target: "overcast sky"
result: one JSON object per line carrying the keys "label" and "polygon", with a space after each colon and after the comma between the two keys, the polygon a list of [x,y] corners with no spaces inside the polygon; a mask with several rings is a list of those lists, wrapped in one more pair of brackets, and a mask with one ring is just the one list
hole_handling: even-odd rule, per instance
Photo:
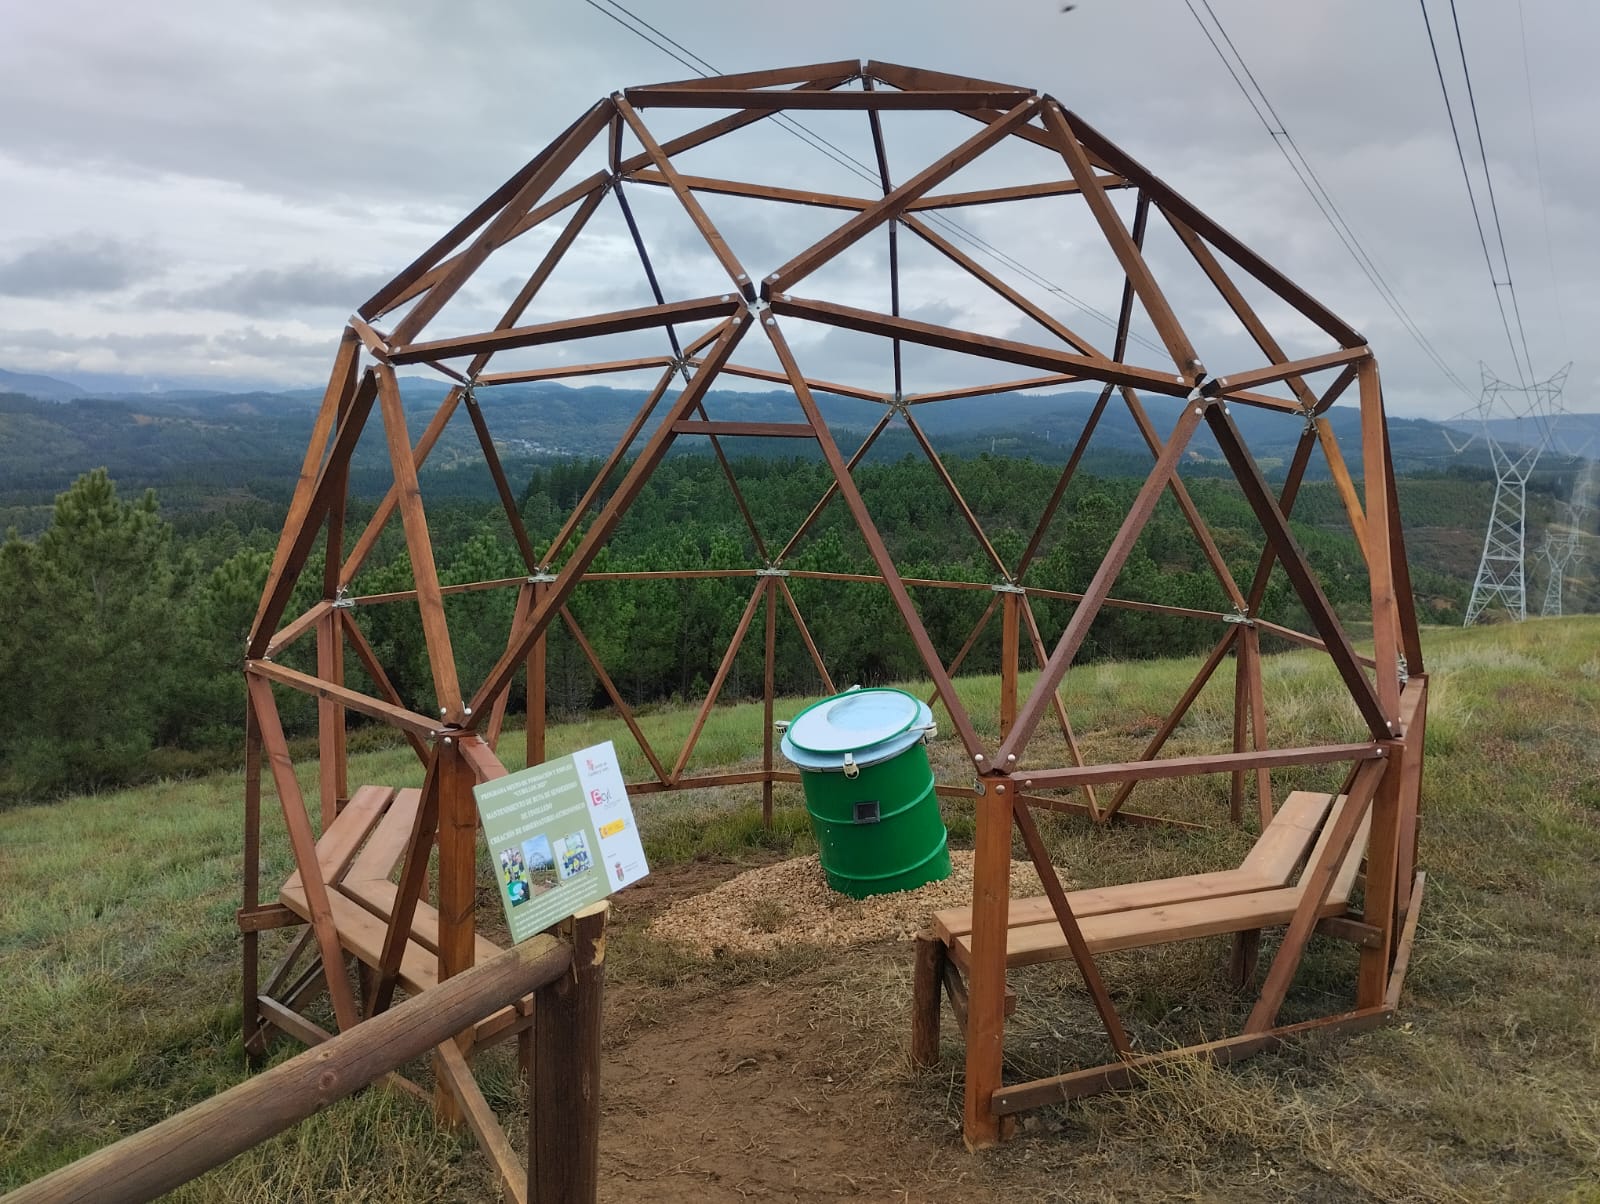
{"label": "overcast sky", "polygon": [[[95,372],[299,385],[323,378],[344,316],[604,93],[691,74],[581,0],[383,4],[164,0],[148,5],[7,0],[0,4],[0,368],[63,374]],[[1058,0],[770,5],[699,0],[633,0],[631,9],[726,72],[841,58],[877,58],[1019,83],[1057,96],[1364,333],[1381,358],[1392,413],[1447,416],[1468,405],[1404,331],[1317,212],[1180,0]],[[1480,358],[1504,378],[1515,378],[1416,5],[1392,0],[1213,0],[1213,6],[1282,119],[1401,300],[1456,373],[1476,388]],[[1525,0],[1526,43],[1543,178],[1536,169],[1516,3],[1460,0],[1462,27],[1533,365],[1541,377],[1573,358],[1567,406],[1591,410],[1598,367],[1583,338],[1600,321],[1600,299],[1588,284],[1600,268],[1600,170],[1594,151],[1600,94],[1593,81],[1600,9],[1577,0]],[[994,207],[956,212],[962,226],[1100,310],[1115,311],[1120,278],[1087,227],[1058,198],[1003,213]],[[533,312],[533,318],[646,302],[633,251],[609,202]],[[864,194],[865,184],[766,122],[756,137],[685,160],[685,170]],[[1033,340],[1040,332],[960,281],[931,251],[906,248],[905,312]],[[727,203],[708,209],[755,276],[771,271],[839,215]],[[662,193],[632,188],[667,290],[688,297],[725,288]],[[1259,364],[1188,268],[1170,279],[1174,301],[1215,374]],[[480,273],[438,332],[492,325],[549,238],[535,234]],[[812,375],[885,383],[885,357],[865,339],[809,330],[793,336]],[[902,179],[978,129],[961,118],[890,115],[891,169]],[[796,291],[883,307],[882,245],[876,239]],[[1063,165],[1017,146],[962,173],[954,188],[1063,176]],[[931,355],[907,360],[908,390],[976,380],[973,365]],[[815,114],[800,119],[868,162],[872,150],[862,115]],[[1045,299],[1059,318],[1103,346],[1111,335],[1100,319],[1057,297]],[[1289,322],[1283,333],[1292,354],[1327,349]],[[668,136],[685,120],[653,109],[644,116]],[[1435,32],[1447,35],[1448,7],[1435,11]]]}

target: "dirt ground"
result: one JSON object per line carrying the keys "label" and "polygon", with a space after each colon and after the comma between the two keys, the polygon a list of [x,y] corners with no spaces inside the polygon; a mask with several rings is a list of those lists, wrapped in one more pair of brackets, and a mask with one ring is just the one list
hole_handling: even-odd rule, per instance
{"label": "dirt ground", "polygon": [[[945,1117],[923,1117],[949,1129],[942,1140],[912,1135],[894,1079],[910,1079],[904,1057],[886,1057],[881,1045],[904,1046],[909,1016],[902,1006],[883,1016],[880,1040],[859,1032],[837,994],[859,978],[904,978],[909,984],[910,944],[882,942],[838,951],[806,969],[806,956],[769,967],[775,976],[792,967],[798,972],[721,989],[715,967],[700,981],[641,982],[626,963],[628,945],[614,951],[605,1028],[609,1043],[602,1078],[602,1199],[676,1201],[869,1199],[910,1201],[988,1199],[988,1191],[965,1192],[949,1182],[971,1161]],[[617,899],[616,928],[640,928],[675,900],[703,893],[749,865],[698,864],[668,868]]]}
{"label": "dirt ground", "polygon": [[1193,1184],[1158,1171],[1140,1183],[1108,1178],[1093,1135],[1049,1111],[1026,1119],[1020,1135],[999,1150],[971,1156],[960,1143],[960,1039],[946,1010],[944,1059],[935,1071],[916,1075],[907,1060],[912,945],[893,941],[791,954],[784,960],[640,966],[647,941],[633,937],[675,900],[699,894],[749,867],[748,863],[672,866],[616,898],[608,972],[605,1058],[602,1077],[601,1200],[678,1202],[855,1200],[921,1202],[1286,1198],[1339,1199],[1341,1193],[1299,1195],[1284,1179],[1263,1180],[1259,1167],[1197,1196]]}

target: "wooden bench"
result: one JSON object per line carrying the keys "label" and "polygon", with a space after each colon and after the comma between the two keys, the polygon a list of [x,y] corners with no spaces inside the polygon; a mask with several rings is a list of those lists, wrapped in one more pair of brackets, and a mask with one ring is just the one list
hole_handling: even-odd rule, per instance
{"label": "wooden bench", "polygon": [[[1345,803],[1345,798],[1297,791],[1291,794],[1238,869],[1070,892],[1067,897],[1091,953],[1110,952],[1214,935],[1247,932],[1289,923],[1301,898],[1301,887],[1293,881],[1300,865],[1314,863]],[[1008,909],[1007,968],[1071,958],[1071,951],[1047,897],[1013,899]],[[949,959],[964,971],[970,962],[972,921],[970,906],[939,911],[933,916],[934,935],[948,947]],[[1344,913],[1364,855],[1368,825],[1364,819],[1319,915],[1326,917]]]}
{"label": "wooden bench", "polygon": [[[406,853],[420,800],[421,790],[362,785],[316,843],[316,854],[341,946],[368,967],[381,967],[383,947],[399,887],[390,878]],[[438,984],[438,913],[421,899],[415,905],[409,937],[402,952],[397,982],[411,996]],[[477,1024],[476,1043],[502,1039],[526,1027],[532,1014],[532,995]],[[279,901],[309,923],[311,912],[298,870],[280,888]],[[481,936],[475,938],[475,962],[485,962],[504,950]]]}

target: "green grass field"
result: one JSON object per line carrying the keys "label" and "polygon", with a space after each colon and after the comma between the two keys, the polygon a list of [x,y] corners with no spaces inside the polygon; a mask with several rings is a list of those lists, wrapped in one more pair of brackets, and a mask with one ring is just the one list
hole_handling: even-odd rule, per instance
{"label": "green grass field", "polygon": [[[977,1159],[958,1152],[959,1042],[950,1041],[940,1071],[913,1075],[905,1061],[908,950],[901,946],[700,961],[642,935],[651,910],[620,897],[608,966],[608,1041],[639,1050],[689,1008],[716,1022],[718,1001],[751,987],[780,992],[803,980],[834,1038],[871,1071],[859,1079],[902,1185],[890,1199],[1008,1199],[1600,1200],[1600,618],[1425,634],[1432,683],[1420,857],[1429,885],[1399,1025],[1340,1044],[1316,1043],[1224,1070],[1184,1065],[1146,1088],[1035,1115],[1014,1143]],[[231,772],[0,812],[0,1192],[236,1083],[246,1074],[238,1030],[241,775]],[[188,1201],[491,1199],[487,1169],[468,1139],[437,1130],[426,1107],[376,1089],[336,1106],[177,1193]],[[760,827],[758,786],[636,799],[650,860],[659,877],[721,874],[812,848],[796,791],[783,789],[774,830]],[[1120,1006],[1148,1040],[1188,1039],[1235,1014],[1217,973],[1218,946],[1203,942],[1105,958],[1104,971]],[[1049,817],[1044,827],[1061,872],[1079,886],[1189,872],[1236,863],[1249,831],[1094,830],[1070,817]],[[1091,665],[1072,674],[1065,693],[1089,759],[1122,759],[1137,751],[1194,670],[1189,662]],[[1099,1053],[1071,976],[1048,971],[1018,988],[1023,1004],[1007,1038],[1010,1075],[1045,1073]],[[1265,663],[1273,742],[1357,737],[1354,715],[1318,658],[1296,651]],[[761,707],[718,707],[691,768],[759,766]],[[1226,780],[1146,784],[1129,806],[1220,825],[1226,817]],[[1287,1010],[1323,1008],[1353,980],[1350,950],[1318,939]],[[1219,751],[1231,732],[1232,675],[1224,670],[1167,751]],[[551,732],[552,754],[615,738],[630,773],[646,771],[620,720],[599,716]],[[354,754],[351,783],[420,784],[420,766],[404,746]],[[522,1106],[510,1059],[496,1053],[484,1059],[485,1092],[509,1117]],[[647,733],[669,764],[693,718],[681,709],[645,715]],[[268,814],[262,881],[279,882],[291,869],[286,840]],[[960,687],[992,735],[999,681],[967,677]],[[1325,784],[1325,770],[1275,772],[1276,791]],[[935,761],[952,781],[964,772],[948,734],[935,743]],[[970,813],[959,803],[946,806],[955,843],[970,841]],[[609,1180],[605,1199],[679,1198]],[[501,745],[514,769],[523,740],[514,732]],[[778,716],[793,715],[803,700],[781,701]],[[299,766],[313,790],[316,765]]]}

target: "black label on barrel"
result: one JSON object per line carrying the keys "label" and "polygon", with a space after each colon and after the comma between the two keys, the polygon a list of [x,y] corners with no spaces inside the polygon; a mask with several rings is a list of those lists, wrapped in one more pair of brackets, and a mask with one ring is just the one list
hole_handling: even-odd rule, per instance
{"label": "black label on barrel", "polygon": [[880,822],[880,800],[869,800],[854,803],[854,823],[859,824],[874,824]]}

